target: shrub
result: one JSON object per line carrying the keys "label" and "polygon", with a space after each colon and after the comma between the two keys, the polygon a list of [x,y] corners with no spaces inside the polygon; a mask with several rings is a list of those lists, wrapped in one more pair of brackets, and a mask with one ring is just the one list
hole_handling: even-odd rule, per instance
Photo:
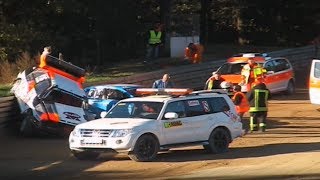
{"label": "shrub", "polygon": [[16,69],[19,73],[20,72],[26,69],[31,67],[36,66],[36,62],[33,57],[32,59],[30,55],[28,52],[23,52],[18,58],[16,61]]}
{"label": "shrub", "polygon": [[[0,64],[0,82],[3,83],[10,83],[14,80],[18,73],[28,68],[32,67],[36,65],[36,61],[32,58],[28,52],[23,52],[18,58],[15,62],[16,63],[11,63],[7,60],[2,60],[2,62]],[[37,56],[36,58],[38,58]]]}
{"label": "shrub", "polygon": [[0,82],[3,83],[11,83],[14,79],[16,75],[14,72],[15,72],[14,67],[11,63],[8,62],[8,60],[3,60],[1,64],[0,65]]}

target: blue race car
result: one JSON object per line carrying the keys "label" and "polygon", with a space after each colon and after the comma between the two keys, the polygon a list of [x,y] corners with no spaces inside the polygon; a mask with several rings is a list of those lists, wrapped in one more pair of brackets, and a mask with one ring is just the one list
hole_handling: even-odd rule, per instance
{"label": "blue race car", "polygon": [[96,118],[100,118],[100,113],[104,111],[109,111],[118,101],[123,99],[135,97],[136,96],[135,92],[137,88],[141,88],[141,86],[140,85],[132,84],[108,84],[104,85],[100,85],[87,87],[84,90],[87,96],[88,110],[92,112],[92,113],[96,115]]}

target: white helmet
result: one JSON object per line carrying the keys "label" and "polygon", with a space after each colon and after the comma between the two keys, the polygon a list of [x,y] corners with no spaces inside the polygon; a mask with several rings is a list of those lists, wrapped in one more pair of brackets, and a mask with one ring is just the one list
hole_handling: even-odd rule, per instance
{"label": "white helmet", "polygon": [[232,83],[226,81],[223,81],[223,83],[222,81],[220,85],[222,87],[220,88],[227,89],[232,87]]}

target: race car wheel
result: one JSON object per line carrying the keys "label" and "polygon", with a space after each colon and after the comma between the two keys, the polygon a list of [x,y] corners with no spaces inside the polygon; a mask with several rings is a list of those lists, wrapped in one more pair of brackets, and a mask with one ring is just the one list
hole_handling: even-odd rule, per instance
{"label": "race car wheel", "polygon": [[230,140],[228,132],[225,129],[221,128],[215,128],[211,133],[209,139],[209,145],[204,145],[204,148],[211,153],[220,153],[227,152],[228,150]]}
{"label": "race car wheel", "polygon": [[295,90],[294,83],[291,81],[290,80],[287,86],[286,94],[290,95],[294,94]]}
{"label": "race car wheel", "polygon": [[134,150],[127,155],[131,158],[129,159],[131,159],[138,162],[145,162],[152,161],[156,157],[159,150],[159,143],[157,139],[153,136],[149,134],[145,134],[138,138],[138,139],[134,147]]}
{"label": "race car wheel", "polygon": [[28,113],[23,119],[20,126],[20,133],[22,136],[29,137],[33,135],[34,133],[34,128],[32,123],[33,117]]}
{"label": "race car wheel", "polygon": [[99,153],[95,152],[84,151],[78,152],[80,151],[72,151],[72,153],[74,156],[75,157],[80,160],[95,160],[99,155]]}

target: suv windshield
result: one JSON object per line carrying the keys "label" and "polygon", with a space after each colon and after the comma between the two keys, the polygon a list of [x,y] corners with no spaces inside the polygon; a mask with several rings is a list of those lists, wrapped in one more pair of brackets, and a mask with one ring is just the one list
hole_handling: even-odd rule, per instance
{"label": "suv windshield", "polygon": [[[227,63],[223,64],[219,69],[218,72],[222,75],[226,75],[231,74],[240,75],[241,73],[241,71],[244,65],[248,64],[246,63]],[[262,66],[264,64],[258,64]]]}
{"label": "suv windshield", "polygon": [[242,69],[242,67],[247,63],[235,63],[233,64],[229,63],[225,63],[225,65],[224,63],[218,71],[219,73],[223,75],[230,74],[240,74]]}
{"label": "suv windshield", "polygon": [[158,102],[144,102],[138,101],[140,102],[122,102],[117,104],[114,108],[110,110],[106,116],[106,118],[136,118],[153,119],[157,119],[158,116],[162,108],[163,104],[164,103]]}

